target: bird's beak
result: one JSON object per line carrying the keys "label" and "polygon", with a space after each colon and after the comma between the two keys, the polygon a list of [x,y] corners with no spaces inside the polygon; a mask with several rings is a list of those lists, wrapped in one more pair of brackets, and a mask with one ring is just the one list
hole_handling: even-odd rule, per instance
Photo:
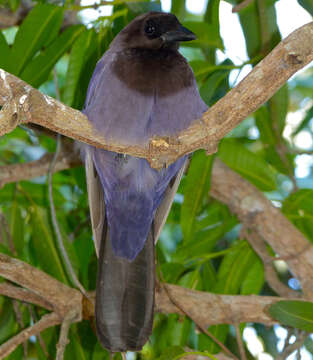
{"label": "bird's beak", "polygon": [[193,32],[186,28],[182,26],[179,26],[181,27],[177,30],[165,32],[161,37],[164,42],[172,42],[189,41],[194,40],[196,39],[196,35]]}

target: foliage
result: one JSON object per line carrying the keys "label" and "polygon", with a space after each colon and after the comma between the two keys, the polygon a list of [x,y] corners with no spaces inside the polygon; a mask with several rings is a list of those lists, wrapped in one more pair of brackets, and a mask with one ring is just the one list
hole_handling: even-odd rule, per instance
{"label": "foliage", "polygon": [[[222,294],[243,294],[274,295],[264,279],[264,266],[247,241],[240,238],[238,221],[227,206],[209,196],[211,171],[214,158],[199,150],[192,158],[188,174],[182,181],[166,225],[157,247],[158,264],[166,281],[194,289]],[[313,94],[312,67],[308,67],[300,76],[294,78],[222,141],[216,156],[273,200],[309,240],[313,241],[313,205],[312,172],[310,167],[305,177],[298,177],[302,150],[299,136],[305,133],[312,137],[313,104],[309,94]],[[20,25],[0,32],[0,67],[18,76],[52,96],[56,95],[52,72],[55,67],[62,101],[78,109],[82,109],[88,84],[96,63],[108,46],[113,37],[133,18],[141,12],[160,9],[159,1],[122,2],[114,6],[112,14],[85,25],[71,25],[64,29],[62,23],[65,12],[73,6],[72,1],[54,2],[39,1]],[[173,1],[172,10],[186,25],[198,34],[198,40],[183,47],[182,52],[189,58],[197,80],[201,95],[208,105],[212,105],[227,93],[234,84],[230,81],[248,64],[253,65],[270,51],[280,40],[274,0],[252,2],[238,14],[244,36],[249,59],[247,63],[235,64],[224,52],[222,61],[215,55],[225,50],[219,27],[219,0],[208,0],[204,14],[194,15],[187,12],[185,0]],[[9,185],[0,188],[0,251],[15,256],[40,268],[64,283],[70,283],[59,252],[50,218],[46,177]],[[53,178],[54,200],[63,237],[71,260],[81,282],[86,289],[94,290],[97,264],[90,230],[84,169],[80,167],[55,174]],[[182,316],[156,314],[154,331],[150,341],[136,359],[180,359],[187,347],[212,359],[220,349],[206,334],[199,333],[191,320]],[[55,141],[42,133],[35,134],[19,128],[0,139],[0,166],[34,160],[55,149]],[[65,359],[110,359],[97,342],[91,323],[84,321],[71,327],[70,342],[65,354]],[[270,313],[284,325],[312,331],[312,313],[311,304],[303,306],[300,302],[278,303]],[[1,343],[20,330],[11,301],[3,296],[0,300],[0,339]],[[229,325],[219,324],[208,329],[232,351],[239,354],[233,330]],[[252,324],[263,343],[265,351],[276,356],[278,338],[273,331],[264,332],[263,326]],[[43,332],[42,337],[50,355],[54,358],[58,332],[56,327]],[[28,359],[46,359],[45,354],[38,340],[29,342]],[[295,110],[304,112],[296,126],[288,120],[288,113]],[[29,308],[22,304],[20,308],[25,326],[30,324]],[[299,4],[313,15],[312,0],[298,0]],[[14,11],[19,7],[19,0],[8,0],[2,3]],[[22,359],[24,355],[21,345],[8,359]],[[279,270],[281,278],[287,284],[293,275],[286,270]],[[43,310],[33,307],[33,313],[38,317],[43,314]],[[309,341],[306,349],[313,354]],[[241,1],[231,0],[233,6]],[[296,181],[298,188],[291,187]],[[121,358],[118,353],[113,359]],[[242,324],[242,332],[247,324]]]}

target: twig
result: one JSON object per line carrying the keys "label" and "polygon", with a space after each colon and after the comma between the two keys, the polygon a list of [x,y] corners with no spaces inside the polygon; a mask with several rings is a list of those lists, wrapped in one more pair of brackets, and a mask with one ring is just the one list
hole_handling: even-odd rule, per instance
{"label": "twig", "polygon": [[162,288],[163,287],[170,301],[185,315],[190,318],[201,331],[205,334],[210,337],[212,341],[216,343],[221,349],[221,351],[228,355],[232,358],[238,360],[239,360],[224,344],[211,333],[206,329],[206,327],[201,324],[198,320],[193,317],[191,313],[187,310],[185,306],[182,306],[180,302],[176,300],[177,298],[172,296],[171,293],[171,288],[166,285],[162,272],[159,261],[158,263],[158,271],[162,281],[161,284],[160,282]]}
{"label": "twig", "polygon": [[0,359],[3,359],[16,349],[16,347],[28,339],[32,336],[36,335],[47,328],[54,326],[60,323],[61,319],[58,314],[54,313],[54,312],[43,316],[38,322],[31,326],[25,329],[18,334],[9,339],[9,340],[0,346]]}
{"label": "twig", "polygon": [[[268,243],[279,256],[289,258],[288,265],[291,271],[300,282],[305,298],[309,299],[313,299],[313,275],[312,271],[313,263],[313,247],[298,229],[276,208],[272,204],[257,188],[220,162],[215,159],[212,172],[210,193],[214,198],[227,204],[243,224],[249,218],[249,214],[255,214],[249,227]],[[293,256],[300,253],[302,256]],[[306,248],[306,252],[301,252]]]}
{"label": "twig", "polygon": [[283,352],[278,355],[276,360],[283,360],[287,359],[288,356],[296,350],[300,349],[303,345],[308,335],[309,334],[304,331],[299,333],[295,342],[286,346],[283,351]]}
{"label": "twig", "polygon": [[77,321],[81,320],[82,308],[82,296],[80,292],[75,289],[69,287],[40,270],[22,261],[0,253],[0,275],[7,279],[20,285],[30,290],[37,295],[37,300],[40,297],[50,304],[59,315],[61,319],[67,314],[69,309],[77,309],[78,316]]}
{"label": "twig", "polygon": [[61,149],[61,136],[62,135],[58,134],[57,144],[57,148],[49,168],[47,183],[48,181],[49,198],[49,202],[50,208],[53,227],[56,235],[57,241],[58,246],[63,258],[64,262],[66,266],[67,273],[68,273],[73,284],[85,295],[86,291],[81,284],[78,279],[73,268],[65,248],[62,236],[57,219],[56,214],[53,198],[52,180],[53,170],[54,167]]}
{"label": "twig", "polygon": [[[21,308],[20,310],[18,301],[13,299],[12,302],[13,308],[16,318],[16,320],[18,324],[21,329],[24,329],[24,322],[22,317]],[[28,345],[27,341],[24,341],[23,344],[24,357],[26,360],[27,356],[27,347]]]}
{"label": "twig", "polygon": [[53,306],[47,301],[43,298],[32,292],[26,289],[7,283],[3,282],[5,283],[0,283],[0,294],[15,299],[22,301],[31,303],[39,306],[49,310],[53,310]]}
{"label": "twig", "polygon": [[247,360],[246,354],[243,341],[242,338],[240,330],[239,325],[240,324],[236,323],[234,325],[236,333],[236,338],[239,350],[240,355],[240,359],[243,360]]}
{"label": "twig", "polygon": [[[58,222],[55,209],[53,197],[53,189],[52,184],[53,170],[57,161],[57,159],[61,151],[61,135],[58,133],[56,143],[56,150],[49,167],[47,181],[48,185],[49,197],[49,202],[52,222],[57,241],[58,246],[65,264],[66,270],[73,284],[86,296],[86,291],[82,285],[79,281],[74,270],[65,248],[63,239]],[[54,68],[54,78],[56,93],[59,100],[60,100],[60,94],[58,86],[56,70]]]}
{"label": "twig", "polygon": [[64,354],[65,349],[69,341],[68,338],[68,334],[70,326],[75,320],[77,318],[77,314],[75,309],[73,309],[68,312],[63,321],[61,327],[60,335],[58,344],[57,345],[57,349],[56,360],[63,360]]}
{"label": "twig", "polygon": [[[51,358],[47,350],[47,347],[41,335],[41,333],[40,332],[37,336],[37,337],[39,341],[40,346],[43,352],[47,359],[49,359]],[[34,310],[33,309],[32,305],[28,304],[26,304],[27,307],[29,311],[31,317],[34,323],[35,322],[37,321],[37,316]]]}
{"label": "twig", "polygon": [[[257,233],[252,229],[250,230],[245,228],[245,224],[242,233],[247,239],[255,251],[261,259],[264,265],[265,277],[270,287],[278,294],[283,297],[289,297],[294,298],[300,296],[300,294],[291,289],[280,281],[274,268],[273,261],[277,259],[271,257],[268,253],[265,243],[258,233]],[[249,226],[249,220],[245,223]],[[251,223],[253,224],[253,220]]]}
{"label": "twig", "polygon": [[[313,247],[300,231],[276,208],[273,205],[257,188],[230,169],[216,158],[212,171],[211,196],[227,204],[234,213],[245,223],[250,219],[249,227],[270,245],[279,256],[278,258],[270,258],[270,262],[280,259],[284,259],[288,264],[291,270],[299,280],[302,288],[306,294],[307,299],[313,299],[313,292],[312,288],[313,278],[312,270],[313,264]],[[9,182],[14,182],[23,179],[27,179],[45,174],[52,156],[50,154],[34,162],[23,164],[11,165],[0,167],[0,181]],[[60,170],[67,169],[80,164],[80,159],[72,151],[66,150],[59,158],[55,167],[55,171]],[[249,214],[254,214],[253,219]],[[298,296],[294,293],[294,297]]]}
{"label": "twig", "polygon": [[239,4],[233,7],[232,9],[232,13],[235,13],[240,11],[244,8],[248,6],[252,1],[255,1],[253,0],[245,0],[243,1]]}
{"label": "twig", "polygon": [[313,60],[313,49],[311,45],[313,22],[299,28],[278,44],[276,48],[261,61],[254,68],[240,83],[206,112],[201,119],[195,119],[188,129],[181,131],[177,136],[161,137],[153,137],[148,144],[140,146],[130,145],[122,145],[117,142],[108,143],[102,135],[95,131],[91,124],[82,113],[64,105],[52,98],[42,94],[18,78],[0,69],[0,105],[4,105],[1,111],[0,122],[0,136],[13,130],[18,124],[32,122],[72,138],[107,150],[139,157],[146,158],[153,168],[160,168],[173,162],[182,156],[198,149],[206,149],[208,153],[216,152],[218,142],[233,128],[270,98],[287,80],[290,76]]}

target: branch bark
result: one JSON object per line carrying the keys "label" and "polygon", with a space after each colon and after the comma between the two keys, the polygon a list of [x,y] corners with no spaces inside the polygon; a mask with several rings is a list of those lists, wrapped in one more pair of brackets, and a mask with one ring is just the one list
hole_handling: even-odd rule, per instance
{"label": "branch bark", "polygon": [[236,214],[243,224],[248,224],[249,228],[256,232],[262,238],[270,244],[270,245],[279,256],[286,259],[288,265],[301,284],[304,295],[307,299],[313,299],[313,275],[312,271],[313,263],[313,247],[300,231],[276,208],[272,204],[257,188],[218,160],[214,162],[211,184],[211,195],[220,201],[227,204],[234,213]]}
{"label": "branch bark", "polygon": [[[285,259],[293,272],[300,282],[306,299],[313,300],[313,274],[311,270],[313,265],[313,247],[299,230],[254,186],[229,168],[216,158],[213,167],[210,194],[215,198],[227,204],[234,213],[236,214],[243,224],[256,233],[256,235],[267,241],[279,256]],[[5,166],[0,168],[0,184],[22,180],[46,174],[52,155],[48,154],[39,160],[29,163]],[[78,165],[80,160],[69,150],[61,155],[56,164],[55,171],[66,169]],[[282,295],[290,297],[293,290],[285,291]],[[253,242],[251,246],[256,246]],[[298,295],[294,294],[295,299]]]}
{"label": "branch bark", "polygon": [[31,122],[83,142],[112,151],[131,155],[146,158],[154,168],[160,168],[165,164],[169,164],[185,154],[190,153],[198,149],[203,148],[212,153],[216,151],[219,140],[272,96],[286,81],[290,76],[313,60],[313,50],[312,43],[313,21],[296,30],[285,39],[251,71],[247,77],[205,113],[202,118],[194,121],[189,128],[181,132],[177,136],[152,138],[147,146],[124,146],[114,143],[108,143],[99,133],[95,131],[82,113],[66,106],[52,98],[42,94],[21,80],[10,74],[0,69],[0,105],[4,105],[0,115],[0,136],[13,130],[18,124]]}
{"label": "branch bark", "polygon": [[[81,321],[84,312],[84,318],[88,319],[94,315],[94,307],[75,289],[70,288],[41,271],[19,260],[0,254],[0,275],[27,288],[23,296],[24,290],[20,291],[13,287],[0,287],[0,294],[9,296],[24,301],[30,301],[54,311],[30,327],[26,329],[0,346],[0,358],[4,358],[20,344],[33,335],[37,334],[47,328],[61,323],[71,315],[71,322]],[[166,291],[163,286],[156,289],[156,312],[185,314],[170,300],[175,298],[179,302],[184,298],[184,310],[193,317],[196,322],[205,328],[211,325],[224,323],[231,324],[238,319],[243,322],[257,322],[269,325],[276,323],[267,312],[267,308],[278,301],[287,299],[281,297],[221,295],[188,289],[176,285],[166,284]],[[166,294],[169,290],[171,299]],[[73,320],[73,310],[76,315]],[[33,297],[28,294],[33,293]],[[90,293],[90,297],[95,295]]]}

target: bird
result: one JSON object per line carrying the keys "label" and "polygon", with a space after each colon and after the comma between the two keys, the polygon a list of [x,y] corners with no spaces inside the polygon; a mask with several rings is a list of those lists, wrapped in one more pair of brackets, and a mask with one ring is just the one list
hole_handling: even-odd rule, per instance
{"label": "bird", "polygon": [[[88,195],[93,237],[98,258],[95,310],[97,336],[102,346],[111,352],[140,351],[151,335],[153,324],[155,281],[155,245],[168,214],[187,162],[187,155],[183,156],[170,165],[159,170],[153,169],[145,159],[84,145],[82,153],[85,165]],[[83,111],[92,125],[95,133],[100,134],[110,144],[147,146],[152,136],[172,136],[187,128],[195,119],[199,119],[207,109],[199,94],[194,74],[186,59],[178,52],[180,42],[196,40],[195,34],[182,25],[174,14],[162,12],[150,12],[138,16],[119,32],[97,64],[89,84]]]}

